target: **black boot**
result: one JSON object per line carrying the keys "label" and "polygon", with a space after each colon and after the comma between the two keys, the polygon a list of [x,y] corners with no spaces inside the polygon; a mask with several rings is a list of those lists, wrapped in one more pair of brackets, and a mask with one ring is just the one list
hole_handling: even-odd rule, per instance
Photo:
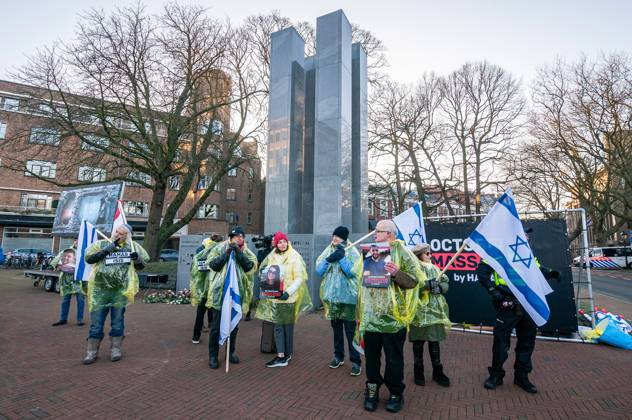
{"label": "black boot", "polygon": [[444,374],[442,365],[440,359],[440,349],[439,342],[429,341],[428,343],[431,359],[433,370],[433,380],[443,387],[450,387],[450,381],[448,377]]}
{"label": "black boot", "polygon": [[416,385],[424,386],[425,384],[424,370],[423,361],[423,349],[424,341],[413,341],[414,368],[414,381]]}
{"label": "black boot", "polygon": [[391,395],[386,405],[386,410],[390,412],[395,413],[399,412],[403,406],[404,401],[403,396],[404,395]]}
{"label": "black boot", "polygon": [[217,369],[219,366],[218,358],[217,355],[211,355],[209,358],[209,367],[212,369]]}
{"label": "black boot", "polygon": [[236,354],[235,352],[236,350],[236,333],[235,336],[230,338],[230,349],[229,362],[232,364],[237,364],[241,361],[240,360]]}
{"label": "black boot", "polygon": [[379,386],[374,383],[366,383],[364,405],[364,409],[372,412],[376,410],[378,405],[379,399]]}
{"label": "black boot", "polygon": [[494,390],[498,386],[502,385],[503,381],[504,373],[498,372],[493,369],[494,368],[489,367],[488,369],[490,374],[489,378],[485,381],[484,386],[487,389]]}
{"label": "black boot", "polygon": [[528,374],[525,372],[514,371],[514,383],[524,390],[529,393],[533,393],[533,394],[538,392],[536,386],[528,380]]}

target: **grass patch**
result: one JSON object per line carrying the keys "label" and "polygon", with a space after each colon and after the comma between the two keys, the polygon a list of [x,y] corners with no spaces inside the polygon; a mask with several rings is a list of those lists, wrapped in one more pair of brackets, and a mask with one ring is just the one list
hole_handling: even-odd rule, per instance
{"label": "grass patch", "polygon": [[156,262],[147,262],[145,268],[140,272],[145,273],[156,273],[165,274],[169,277],[167,283],[152,284],[151,288],[162,289],[175,289],[176,285],[177,275],[177,261],[160,261]]}

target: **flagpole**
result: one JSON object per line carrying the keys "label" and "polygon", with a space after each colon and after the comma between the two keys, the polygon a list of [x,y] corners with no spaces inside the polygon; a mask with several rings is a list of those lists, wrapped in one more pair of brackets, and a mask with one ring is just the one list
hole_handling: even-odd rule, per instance
{"label": "flagpole", "polygon": [[345,248],[345,250],[349,249],[375,233],[375,230],[374,230],[370,232],[356,241],[352,243]]}
{"label": "flagpole", "polygon": [[99,230],[95,228],[96,231],[98,235],[99,235],[104,239],[110,241],[108,242],[112,242],[112,240],[100,231]]}
{"label": "flagpole", "polygon": [[229,335],[226,344],[226,368],[225,370],[227,374],[229,371],[229,366],[230,362],[229,359],[230,337],[230,333]]}
{"label": "flagpole", "polygon": [[446,272],[448,268],[463,251],[467,245],[465,241],[464,241],[460,248],[457,251],[448,262],[440,273],[438,274],[437,279],[438,279]]}

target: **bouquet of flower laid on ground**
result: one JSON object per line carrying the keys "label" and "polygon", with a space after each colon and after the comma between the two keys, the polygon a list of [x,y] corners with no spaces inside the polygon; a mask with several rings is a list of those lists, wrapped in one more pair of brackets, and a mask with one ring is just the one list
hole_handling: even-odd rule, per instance
{"label": "bouquet of flower laid on ground", "polygon": [[179,304],[190,304],[191,300],[191,295],[189,290],[185,289],[178,292],[175,292],[171,290],[168,290],[164,292],[154,292],[144,297],[143,300],[144,303],[156,303]]}

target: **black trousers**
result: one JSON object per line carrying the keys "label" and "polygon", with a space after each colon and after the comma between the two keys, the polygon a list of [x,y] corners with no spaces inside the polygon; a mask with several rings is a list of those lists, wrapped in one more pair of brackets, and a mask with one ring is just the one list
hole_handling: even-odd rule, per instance
{"label": "black trousers", "polygon": [[211,309],[206,307],[207,298],[203,298],[198,305],[196,309],[196,315],[193,332],[193,337],[198,339],[201,335],[202,330],[204,321],[204,316],[206,313],[207,317],[209,326],[210,326],[212,317],[211,313]]}
{"label": "black trousers", "polygon": [[[219,344],[220,324],[221,312],[215,309],[211,309],[211,316],[209,336],[209,357],[213,356],[217,357],[219,352]],[[236,337],[238,330],[238,325],[233,330],[230,335],[230,354],[233,354],[235,351]]]}
{"label": "black trousers", "polygon": [[517,342],[515,348],[515,359],[514,370],[518,372],[529,373],[532,371],[532,365],[531,358],[535,345],[537,326],[528,314],[521,307],[516,310],[510,310],[501,308],[496,311],[497,318],[493,333],[492,365],[489,369],[490,373],[498,376],[503,377],[505,373],[503,366],[508,357],[508,353],[510,346],[510,340],[512,331],[515,327],[517,338]]}
{"label": "black trousers", "polygon": [[350,357],[350,361],[359,365],[361,364],[361,359],[360,355],[353,345],[353,341],[356,325],[355,321],[348,321],[337,319],[330,321],[333,330],[334,342],[334,354],[337,359],[344,361],[345,352],[344,343],[346,335],[346,338],[348,345]]}
{"label": "black trousers", "polygon": [[[406,335],[406,329],[404,328],[395,333],[364,332],[364,336],[367,383],[385,384],[392,395],[402,396],[405,386],[403,382],[404,372],[404,361],[403,352]],[[385,365],[384,376],[381,375],[381,361],[382,349],[384,350],[385,358]]]}

